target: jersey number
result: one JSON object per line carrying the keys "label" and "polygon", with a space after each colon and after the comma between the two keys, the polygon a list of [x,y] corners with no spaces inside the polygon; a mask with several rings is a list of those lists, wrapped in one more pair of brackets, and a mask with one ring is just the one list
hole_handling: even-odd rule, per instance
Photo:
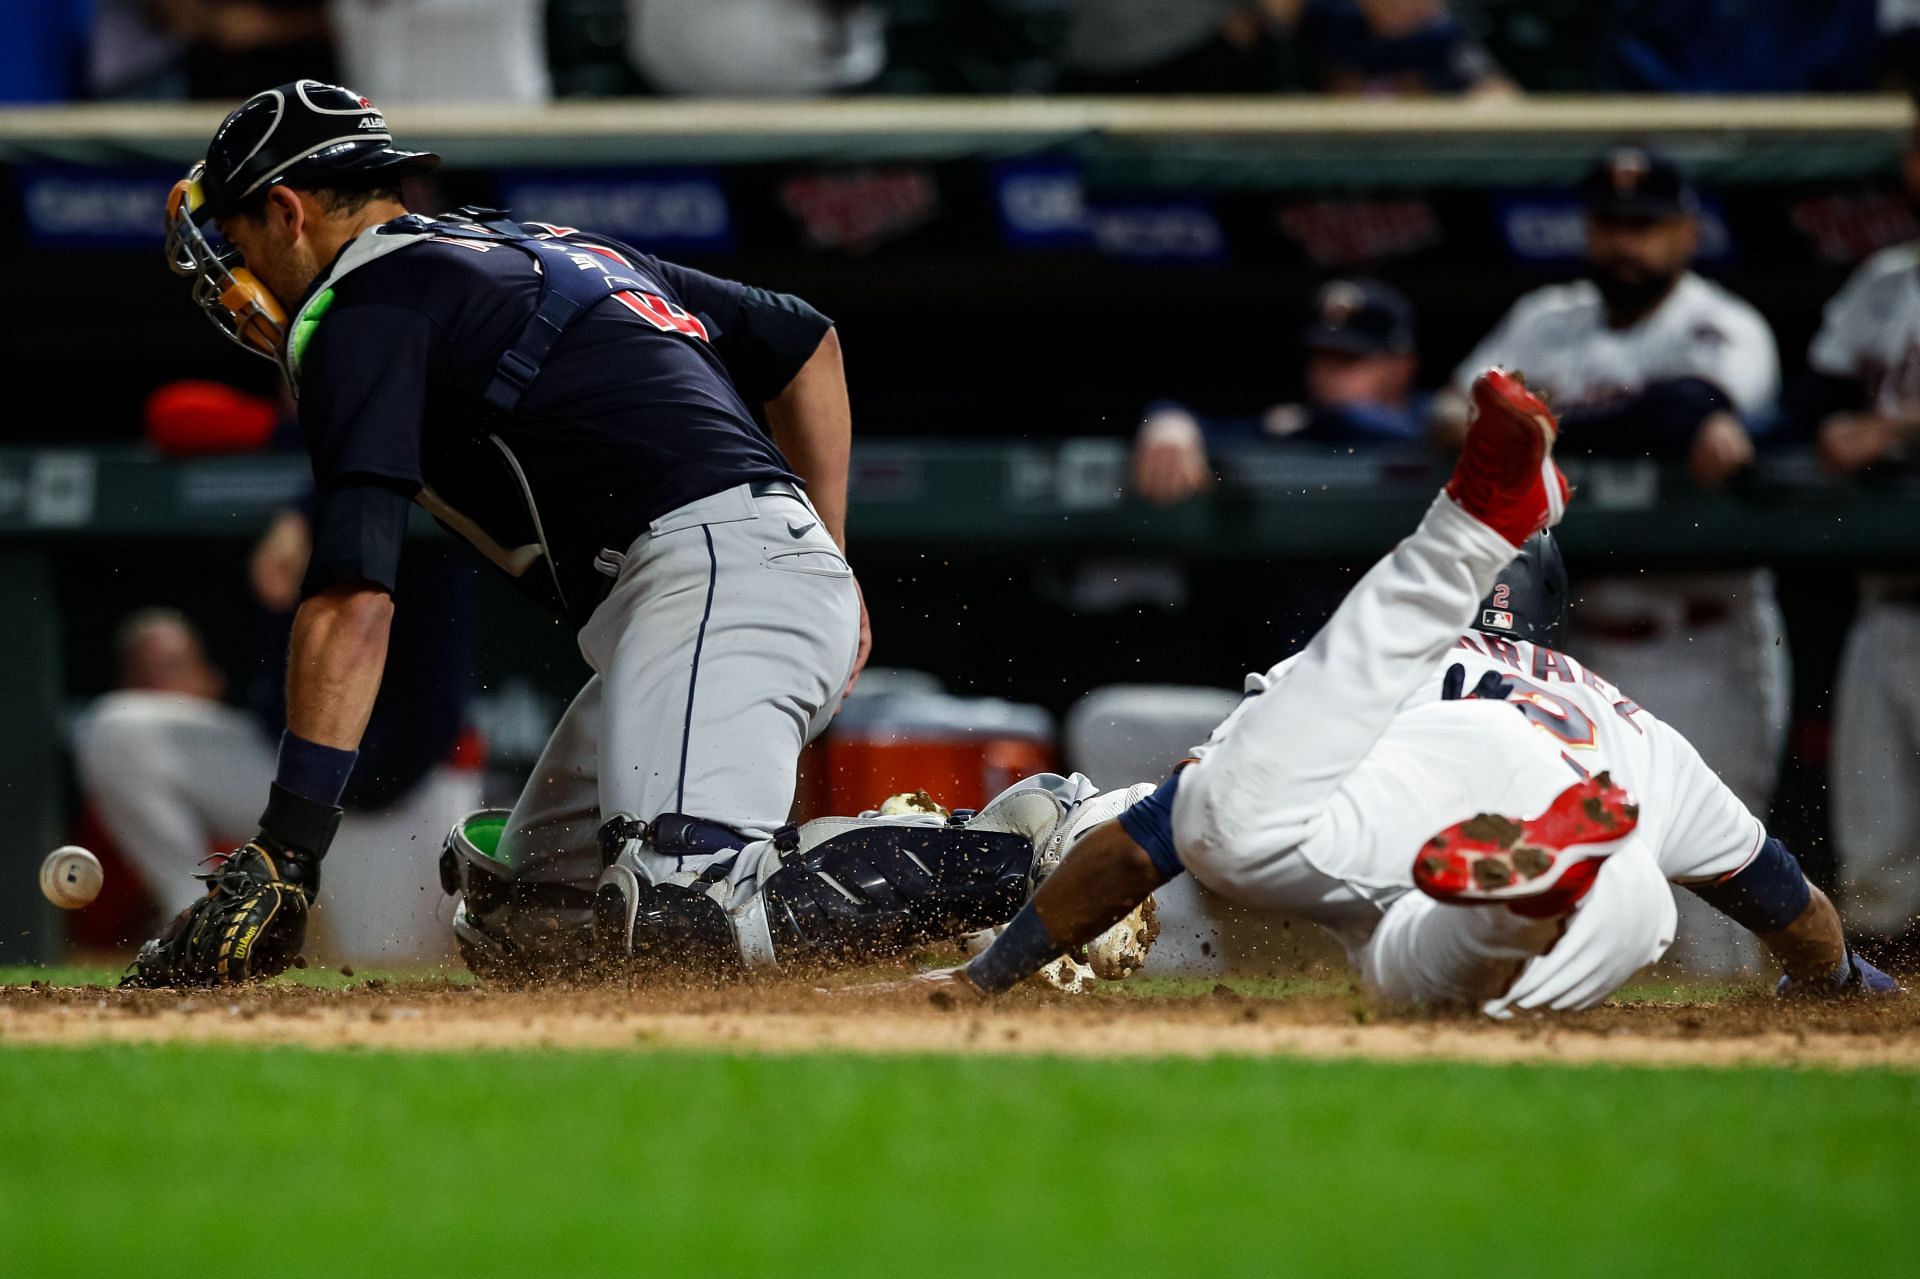
{"label": "jersey number", "polygon": [[1575,749],[1593,749],[1597,744],[1594,721],[1577,706],[1517,677],[1503,673],[1502,677],[1514,686],[1508,701],[1536,727]]}
{"label": "jersey number", "polygon": [[699,319],[678,305],[653,295],[628,291],[611,295],[614,299],[663,332],[676,332],[704,341],[709,341],[708,331]]}

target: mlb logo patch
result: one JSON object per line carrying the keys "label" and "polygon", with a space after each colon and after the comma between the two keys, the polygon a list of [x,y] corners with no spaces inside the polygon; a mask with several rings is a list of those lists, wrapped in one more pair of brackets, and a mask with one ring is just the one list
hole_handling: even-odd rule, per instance
{"label": "mlb logo patch", "polygon": [[1513,614],[1509,612],[1495,609],[1484,609],[1482,616],[1481,627],[1502,630],[1513,630],[1514,621]]}

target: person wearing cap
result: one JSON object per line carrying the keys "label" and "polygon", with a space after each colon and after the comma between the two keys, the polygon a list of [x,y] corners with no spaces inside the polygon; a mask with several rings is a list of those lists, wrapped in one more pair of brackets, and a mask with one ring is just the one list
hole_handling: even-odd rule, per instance
{"label": "person wearing cap", "polygon": [[1149,407],[1134,442],[1131,469],[1134,490],[1156,504],[1173,504],[1193,497],[1213,482],[1209,448],[1288,439],[1334,443],[1422,441],[1427,435],[1427,398],[1414,391],[1418,362],[1412,305],[1400,291],[1373,280],[1336,280],[1322,287],[1315,296],[1311,318],[1303,330],[1305,402],[1276,405],[1254,418],[1202,418],[1177,403],[1162,401]]}
{"label": "person wearing cap", "polygon": [[[298,80],[257,95],[229,114],[169,203],[168,256],[202,308],[231,338],[278,363],[295,394],[316,487],[311,553],[290,643],[286,729],[257,837],[225,860],[209,893],[135,960],[134,984],[220,983],[272,974],[294,961],[377,687],[394,611],[408,607],[396,573],[411,509],[418,504],[569,624],[594,674],[562,719],[524,792],[475,863],[488,879],[487,913],[469,890],[454,926],[469,961],[497,972],[566,965],[591,951],[596,909],[652,920],[738,943],[737,959],[770,960],[769,923],[759,881],[781,864],[772,839],[787,823],[801,747],[825,726],[866,657],[865,613],[843,548],[850,413],[833,323],[801,300],[668,264],[601,235],[474,210],[433,218],[408,213],[400,183],[439,164],[438,155],[400,148],[370,100],[342,87]],[[442,863],[448,891],[469,883],[467,869]],[[595,896],[618,864],[610,903]]]}
{"label": "person wearing cap", "polygon": [[[1616,145],[1599,156],[1580,187],[1587,218],[1587,279],[1542,288],[1521,298],[1457,369],[1449,402],[1458,405],[1475,375],[1495,364],[1520,374],[1555,407],[1563,427],[1563,457],[1656,458],[1683,465],[1695,485],[1725,487],[1752,463],[1755,436],[1772,428],[1780,382],[1777,346],[1766,321],[1749,303],[1691,270],[1700,244],[1698,197],[1678,165],[1656,151]],[[1787,724],[1789,674],[1782,621],[1769,571],[1742,570],[1579,577],[1569,641],[1574,655],[1607,672],[1685,735],[1755,813],[1764,816],[1772,795]],[[1683,904],[1680,960],[1706,970],[1731,970],[1754,951],[1731,930],[1706,938],[1719,922]]]}
{"label": "person wearing cap", "polygon": [[1580,451],[1609,456],[1660,456],[1684,459],[1693,478],[1705,488],[1723,485],[1753,460],[1752,432],[1770,427],[1780,386],[1777,350],[1768,324],[1749,304],[1691,271],[1700,238],[1697,196],[1678,166],[1655,151],[1626,145],[1606,151],[1580,185],[1587,218],[1588,279],[1542,289],[1523,297],[1460,366],[1453,383],[1462,391],[1476,370],[1501,361],[1525,374],[1531,384],[1546,390],[1576,433],[1570,443]]}
{"label": "person wearing cap", "polygon": [[[191,877],[213,848],[231,848],[253,834],[261,798],[276,775],[289,631],[312,547],[308,503],[302,500],[276,513],[249,557],[247,578],[257,610],[222,618],[240,660],[240,707],[221,702],[225,676],[207,660],[196,626],[172,610],[144,610],[121,627],[119,688],[89,705],[73,726],[74,764],[81,792],[116,852],[122,849],[164,919],[188,907],[205,889]],[[438,886],[437,852],[453,815],[481,804],[484,746],[468,721],[475,625],[473,572],[458,547],[410,541],[399,566],[407,607],[396,615],[383,676],[356,764],[340,799],[346,814],[328,854],[328,893],[313,914],[309,940],[323,962],[380,965],[442,963],[454,957]],[[155,392],[147,406],[147,442],[163,456],[180,457],[298,446],[291,403],[253,397],[218,383],[178,383]]]}
{"label": "person wearing cap", "polygon": [[[1839,884],[1851,919],[1871,934],[1864,947],[1884,960],[1910,964],[1920,960],[1920,682],[1920,573],[1891,563],[1858,575],[1859,608],[1849,629],[1834,691],[1829,801]],[[1920,471],[1920,239],[1885,248],[1865,260],[1828,304],[1808,351],[1808,372],[1792,400],[1794,427],[1817,442],[1820,461],[1832,474],[1882,481]],[[1901,168],[1908,200],[1920,212],[1920,122],[1909,133]]]}

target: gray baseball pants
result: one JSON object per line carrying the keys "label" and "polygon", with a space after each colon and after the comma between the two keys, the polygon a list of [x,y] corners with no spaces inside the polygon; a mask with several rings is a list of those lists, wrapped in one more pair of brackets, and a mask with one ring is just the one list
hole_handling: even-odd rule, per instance
{"label": "gray baseball pants", "polygon": [[732,914],[743,937],[765,934],[756,889],[775,856],[768,838],[790,818],[800,751],[829,724],[852,669],[858,642],[858,602],[852,571],[809,503],[796,491],[757,496],[745,484],[686,505],[654,521],[622,556],[603,557],[617,572],[611,591],[579,633],[581,653],[595,672],[560,720],[511,813],[500,856],[518,880],[592,888],[604,865],[595,834],[605,818],[624,813],[645,821],[674,812],[732,827],[746,837],[740,851],[679,859],[641,850],[632,865],[648,882],[685,884],[711,871],[709,892]]}

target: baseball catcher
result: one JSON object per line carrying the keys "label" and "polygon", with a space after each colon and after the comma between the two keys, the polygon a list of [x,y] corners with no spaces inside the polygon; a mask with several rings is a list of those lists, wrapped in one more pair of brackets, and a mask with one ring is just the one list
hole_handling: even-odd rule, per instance
{"label": "baseball catcher", "polygon": [[970,820],[880,818],[787,828],[800,749],[825,727],[865,660],[868,631],[844,531],[850,416],[838,340],[831,321],[800,299],[692,271],[591,232],[474,209],[432,218],[408,211],[400,188],[440,158],[397,146],[382,113],[352,90],[303,80],[260,93],[229,114],[169,202],[168,261],[223,333],[278,365],[296,396],[317,490],[312,559],[292,633],[284,740],[258,835],[209,876],[209,892],[140,952],[128,981],[141,985],[225,983],[272,975],[295,960],[383,663],[401,545],[412,507],[422,507],[544,606],[571,623],[593,674],[561,719],[514,808],[463,820],[451,834],[442,868],[462,949],[478,972],[534,976],[611,965],[759,965],[872,954],[1005,921],[1022,902],[1072,815],[1073,786],[1063,778],[1006,795]]}

